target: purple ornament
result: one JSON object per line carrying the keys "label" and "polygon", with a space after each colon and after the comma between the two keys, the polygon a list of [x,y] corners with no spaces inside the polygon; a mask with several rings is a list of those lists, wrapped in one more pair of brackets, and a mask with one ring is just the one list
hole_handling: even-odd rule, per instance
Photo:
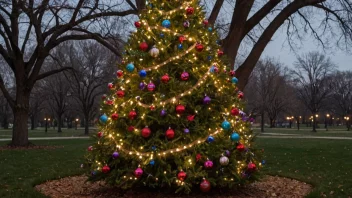
{"label": "purple ornament", "polygon": [[228,150],[226,150],[225,153],[226,156],[230,156],[230,151]]}
{"label": "purple ornament", "polygon": [[242,119],[244,121],[248,121],[249,118],[247,116],[243,116]]}
{"label": "purple ornament", "polygon": [[249,120],[250,122],[254,122],[256,120],[254,118],[250,118]]}
{"label": "purple ornament", "polygon": [[119,157],[119,153],[115,151],[112,155],[112,158],[115,159]]}
{"label": "purple ornament", "polygon": [[188,134],[190,131],[188,128],[185,128],[184,131],[184,133]]}
{"label": "purple ornament", "polygon": [[211,160],[207,160],[204,164],[204,167],[207,169],[211,169],[213,166],[213,162]]}
{"label": "purple ornament", "polygon": [[142,82],[139,84],[139,89],[142,90],[144,90],[146,85],[144,84],[146,83]]}
{"label": "purple ornament", "polygon": [[205,104],[205,105],[210,103],[211,102],[211,98],[207,96],[206,95],[203,99],[203,104]]}
{"label": "purple ornament", "polygon": [[162,111],[161,109],[160,116],[164,117],[165,115],[166,117],[167,111],[163,109]]}

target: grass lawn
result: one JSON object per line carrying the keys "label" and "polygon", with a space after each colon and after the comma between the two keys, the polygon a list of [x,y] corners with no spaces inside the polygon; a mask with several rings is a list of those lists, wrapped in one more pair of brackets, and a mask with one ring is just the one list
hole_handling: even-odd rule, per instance
{"label": "grass lawn", "polygon": [[[77,130],[73,129],[71,129],[63,128],[61,133],[57,133],[57,127],[56,130],[52,128],[48,129],[48,130],[45,134],[45,129],[43,128],[38,128],[34,130],[29,130],[29,137],[74,137],[83,136],[84,134],[84,128],[78,128]],[[12,130],[10,129],[4,130],[6,129],[0,129],[0,139],[9,138],[13,137],[12,136]],[[96,131],[96,129],[92,128],[90,129],[90,133],[95,133]]]}
{"label": "grass lawn", "polygon": [[[352,195],[352,140],[346,140],[287,139],[268,139],[258,138],[257,143],[259,148],[264,148],[266,164],[262,172],[265,174],[278,175],[298,179],[314,185],[315,189],[308,197],[320,197],[322,193],[330,197],[347,197]],[[36,192],[32,187],[47,180],[73,175],[81,174],[85,171],[79,167],[84,160],[83,156],[91,140],[83,139],[85,140],[68,140],[34,141],[32,142],[38,145],[63,145],[64,148],[49,150],[32,150],[0,151],[0,168],[3,172],[0,175],[0,197],[9,197],[14,198],[19,197],[43,197],[40,193]],[[3,145],[7,142],[0,142]]]}
{"label": "grass lawn", "polygon": [[[343,137],[352,137],[352,131],[347,131],[346,127],[339,126],[341,127],[333,127],[327,128],[330,130],[326,131],[323,127],[318,129],[317,128],[317,132],[311,132],[311,127],[303,127],[299,130],[296,129],[298,128],[265,128],[265,132],[260,135],[272,135],[277,133],[278,134],[286,134],[310,136],[314,136]],[[260,133],[260,129],[258,128],[254,128],[254,132],[256,133]],[[265,134],[267,133],[274,133],[272,134]]]}

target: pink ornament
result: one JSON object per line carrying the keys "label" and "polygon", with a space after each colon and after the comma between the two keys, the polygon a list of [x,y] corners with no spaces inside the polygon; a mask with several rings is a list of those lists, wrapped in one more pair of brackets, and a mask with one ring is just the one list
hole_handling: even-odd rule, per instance
{"label": "pink ornament", "polygon": [[154,91],[155,90],[155,86],[154,83],[150,82],[147,86],[147,89],[150,91]]}
{"label": "pink ornament", "polygon": [[187,81],[189,78],[189,73],[185,72],[184,71],[181,75],[181,79],[184,81]]}
{"label": "pink ornament", "polygon": [[189,21],[185,21],[183,24],[184,27],[187,28],[190,26],[190,22]]}
{"label": "pink ornament", "polygon": [[205,179],[204,178],[200,185],[200,188],[202,192],[209,192],[211,188],[211,185],[209,181]]}
{"label": "pink ornament", "polygon": [[204,164],[204,167],[207,169],[211,169],[213,166],[213,162],[211,160],[207,160]]}
{"label": "pink ornament", "polygon": [[92,151],[93,150],[93,146],[89,146],[88,149],[88,151]]}
{"label": "pink ornament", "polygon": [[143,174],[143,170],[139,167],[134,171],[134,175],[138,178],[140,178]]}

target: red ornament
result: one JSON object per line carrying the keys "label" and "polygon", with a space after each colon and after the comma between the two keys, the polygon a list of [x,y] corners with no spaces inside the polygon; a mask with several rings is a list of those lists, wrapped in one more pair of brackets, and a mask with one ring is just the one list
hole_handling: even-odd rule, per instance
{"label": "red ornament", "polygon": [[123,71],[122,70],[118,70],[116,73],[117,77],[119,78],[123,76]]}
{"label": "red ornament", "polygon": [[153,111],[155,110],[155,106],[151,105],[153,106],[150,106],[150,110]]}
{"label": "red ornament", "polygon": [[194,12],[194,8],[192,7],[188,7],[186,10],[186,14],[188,15],[192,15]]}
{"label": "red ornament", "polygon": [[108,83],[108,87],[111,91],[114,87],[113,83]]}
{"label": "red ornament", "polygon": [[202,52],[204,48],[204,46],[202,44],[198,43],[198,45],[197,43],[195,47],[198,52]]}
{"label": "red ornament", "polygon": [[256,165],[254,163],[250,162],[248,165],[247,170],[251,172],[254,172],[256,169]]}
{"label": "red ornament", "polygon": [[180,43],[184,43],[182,42],[186,40],[187,39],[183,36],[180,36],[179,39]]}
{"label": "red ornament", "polygon": [[218,57],[220,57],[224,55],[224,52],[221,50],[219,50],[217,51]]}
{"label": "red ornament", "polygon": [[169,74],[166,74],[161,77],[161,81],[164,83],[168,83],[170,79],[171,78],[167,75]]}
{"label": "red ornament", "polygon": [[200,185],[200,190],[203,192],[209,192],[211,188],[211,185],[209,181],[205,179],[204,178]]}
{"label": "red ornament", "polygon": [[189,73],[185,72],[184,71],[181,75],[181,80],[186,81],[189,79]]}
{"label": "red ornament", "polygon": [[179,180],[184,181],[185,180],[187,176],[186,171],[185,173],[182,169],[178,174],[177,176]]}
{"label": "red ornament", "polygon": [[239,92],[238,94],[238,98],[241,99],[244,97],[244,93],[243,92]]}
{"label": "red ornament", "polygon": [[209,23],[209,22],[206,18],[204,21],[203,19],[203,23],[206,27]]}
{"label": "red ornament", "polygon": [[146,125],[146,127],[142,129],[141,133],[142,137],[147,138],[151,135],[151,131]]}
{"label": "red ornament", "polygon": [[98,132],[97,135],[97,137],[101,138],[103,136],[103,132]]}
{"label": "red ornament", "polygon": [[174,130],[170,128],[166,131],[166,133],[165,134],[168,140],[170,140],[174,138],[175,134]]}
{"label": "red ornament", "polygon": [[147,51],[148,47],[148,44],[146,42],[142,42],[142,44],[141,42],[139,48],[140,46],[140,50],[145,51]]}
{"label": "red ornament", "polygon": [[136,28],[140,28],[141,27],[141,23],[138,21],[137,20],[134,24]]}
{"label": "red ornament", "polygon": [[239,110],[237,108],[233,107],[231,110],[231,115],[235,116],[239,115]]}
{"label": "red ornament", "polygon": [[180,104],[176,106],[176,110],[177,114],[181,114],[185,112],[185,106]]}
{"label": "red ornament", "polygon": [[118,115],[117,113],[113,113],[111,116],[111,117],[113,120],[117,120],[119,116]]}
{"label": "red ornament", "polygon": [[93,149],[93,146],[89,146],[87,150],[90,151],[94,150]]}
{"label": "red ornament", "polygon": [[111,100],[107,100],[106,103],[108,105],[112,105],[113,103],[113,101]]}
{"label": "red ornament", "polygon": [[196,156],[196,160],[197,162],[202,158],[201,154],[198,153]]}
{"label": "red ornament", "polygon": [[194,121],[195,115],[188,115],[187,118],[188,121]]}
{"label": "red ornament", "polygon": [[134,175],[138,178],[140,178],[143,174],[143,170],[139,167],[134,171]]}
{"label": "red ornament", "polygon": [[245,150],[245,148],[243,144],[239,143],[236,148],[237,150],[241,152]]}
{"label": "red ornament", "polygon": [[130,111],[128,116],[130,120],[134,120],[136,118],[137,114],[135,110],[131,110],[133,111]]}
{"label": "red ornament", "polygon": [[118,90],[116,93],[116,95],[120,98],[124,97],[125,94],[123,90]]}
{"label": "red ornament", "polygon": [[110,167],[106,165],[102,168],[102,172],[105,173],[111,172],[110,171]]}
{"label": "red ornament", "polygon": [[229,74],[231,75],[229,76],[233,76],[231,77],[235,76],[235,71],[234,70],[230,70]]}
{"label": "red ornament", "polygon": [[102,100],[105,100],[107,96],[105,93],[103,96],[102,94]]}
{"label": "red ornament", "polygon": [[122,60],[121,63],[124,64],[126,63],[125,60]]}
{"label": "red ornament", "polygon": [[133,130],[135,129],[134,126],[129,126],[128,129],[129,132],[135,131]]}

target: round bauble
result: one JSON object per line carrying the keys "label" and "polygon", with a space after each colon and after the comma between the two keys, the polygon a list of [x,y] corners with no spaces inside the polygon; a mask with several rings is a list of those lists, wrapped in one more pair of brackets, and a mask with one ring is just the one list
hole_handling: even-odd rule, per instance
{"label": "round bauble", "polygon": [[187,72],[183,72],[181,75],[181,80],[186,81],[189,79],[189,73]]}
{"label": "round bauble", "polygon": [[210,72],[213,73],[218,73],[219,71],[218,67],[214,65],[210,68]]}
{"label": "round bauble", "polygon": [[245,150],[245,146],[243,144],[239,143],[236,147],[237,150],[241,152]]}
{"label": "round bauble", "polygon": [[102,172],[105,173],[105,174],[110,172],[110,167],[106,165],[102,168]]}
{"label": "round bauble", "polygon": [[160,117],[161,116],[163,117],[167,115],[167,111],[164,109],[162,109],[160,113]]}
{"label": "round bauble", "polygon": [[114,87],[113,83],[108,83],[108,87],[111,91]]}
{"label": "round bauble", "polygon": [[208,31],[211,32],[213,31],[213,28],[212,27],[208,27]]}
{"label": "round bauble", "polygon": [[194,12],[194,8],[192,7],[188,7],[186,10],[186,14],[188,15],[192,15]]}
{"label": "round bauble", "polygon": [[114,103],[113,100],[108,100],[104,103],[108,105],[112,105]]}
{"label": "round bauble", "polygon": [[244,97],[244,93],[242,92],[238,92],[237,98],[238,97],[240,99],[242,99]]}
{"label": "round bauble", "polygon": [[187,128],[185,128],[184,131],[185,134],[189,134],[190,132],[191,131]]}
{"label": "round bauble", "polygon": [[135,127],[134,126],[130,126],[126,129],[130,132],[134,131]]}
{"label": "round bauble", "polygon": [[147,85],[143,82],[142,81],[139,85],[139,89],[142,90],[144,90],[146,86]]}
{"label": "round bauble", "polygon": [[204,178],[200,185],[200,190],[203,192],[209,192],[211,188],[211,185],[209,181],[205,179]]}
{"label": "round bauble", "polygon": [[113,151],[112,157],[113,159],[117,159],[119,156],[119,154],[116,150],[114,153]]}
{"label": "round bauble", "polygon": [[155,164],[155,160],[152,160],[148,163],[152,166],[156,165]]}
{"label": "round bauble", "polygon": [[146,70],[140,70],[139,72],[139,76],[143,78],[147,76],[147,74]]}
{"label": "round bauble", "polygon": [[238,133],[235,132],[231,134],[230,138],[232,141],[236,141],[236,142],[240,140],[240,137]]}
{"label": "round bauble", "polygon": [[202,52],[204,48],[204,46],[202,44],[198,43],[198,45],[197,43],[195,47],[198,52]]}
{"label": "round bauble", "polygon": [[113,120],[117,120],[119,116],[117,113],[113,113],[111,116],[112,121]]}
{"label": "round bauble", "polygon": [[101,138],[103,136],[103,132],[98,132],[97,135],[98,138]]}
{"label": "round bauble", "polygon": [[221,156],[219,161],[222,166],[227,166],[229,163],[229,158],[225,156],[222,156],[222,158]]}
{"label": "round bauble", "polygon": [[169,74],[166,74],[161,77],[161,81],[164,83],[168,83],[170,79],[171,78],[167,75]]}
{"label": "round bauble", "polygon": [[137,116],[137,114],[135,110],[131,110],[133,111],[130,111],[128,116],[130,120],[134,120]]}
{"label": "round bauble", "polygon": [[162,38],[164,38],[165,35],[162,33],[161,32],[159,36]]}
{"label": "round bauble", "polygon": [[234,75],[235,77],[235,71],[234,70],[230,70],[229,75],[233,77]]}
{"label": "round bauble", "polygon": [[206,162],[205,160],[204,166],[206,169],[210,169],[213,168],[213,162],[211,160],[207,160]]}
{"label": "round bauble", "polygon": [[250,162],[248,165],[247,169],[249,172],[253,172],[256,171],[256,165],[254,163]]}
{"label": "round bauble", "polygon": [[141,42],[139,46],[140,50],[145,51],[147,51],[148,47],[148,44],[146,42],[142,42],[142,44]]}
{"label": "round bauble", "polygon": [[185,110],[186,110],[184,105],[178,104],[180,105],[177,105],[175,109],[177,114],[181,114],[185,112]]}
{"label": "round bauble", "polygon": [[117,77],[120,78],[123,76],[123,71],[122,70],[118,70],[116,73]]}
{"label": "round bauble", "polygon": [[186,40],[187,39],[183,36],[179,36],[179,42],[182,43],[184,43],[182,42]]}
{"label": "round bauble", "polygon": [[133,72],[135,67],[133,63],[129,63],[129,65],[128,63],[126,67],[127,71],[132,72]]}
{"label": "round bauble", "polygon": [[167,20],[163,20],[162,22],[162,26],[165,28],[170,28],[171,26],[171,22],[170,21],[166,19]]}
{"label": "round bauble", "polygon": [[184,181],[185,180],[187,176],[186,172],[185,172],[181,170],[177,175],[177,178],[182,181]]}
{"label": "round bauble", "polygon": [[105,114],[101,115],[99,119],[101,121],[99,122],[106,123],[108,119],[108,116]]}
{"label": "round bauble", "polygon": [[147,127],[146,127],[142,129],[141,132],[142,137],[147,138],[151,135],[151,130]]}
{"label": "round bauble", "polygon": [[183,45],[182,44],[178,44],[177,47],[180,51],[181,50],[183,49]]}
{"label": "round bauble", "polygon": [[123,98],[125,94],[126,93],[122,90],[118,90],[117,92],[116,90],[116,96],[120,98]]}
{"label": "round bauble", "polygon": [[149,52],[151,56],[155,58],[158,57],[159,53],[159,49],[154,46],[153,48],[152,46],[152,48]]}
{"label": "round bauble", "polygon": [[231,154],[229,150],[226,150],[225,153],[226,156],[230,156],[230,154]]}
{"label": "round bauble", "polygon": [[153,111],[157,108],[153,105],[152,105],[149,107],[151,111]]}
{"label": "round bauble", "polygon": [[238,79],[235,77],[234,76],[231,80],[231,81],[233,84],[237,84],[238,83]]}
{"label": "round bauble", "polygon": [[136,28],[140,28],[141,27],[141,23],[138,21],[137,20],[134,24]]}
{"label": "round bauble", "polygon": [[106,94],[103,94],[101,98],[103,99],[101,100],[105,100],[107,96]]}
{"label": "round bauble", "polygon": [[220,57],[224,55],[224,52],[222,50],[218,50],[217,53],[218,57]]}
{"label": "round bauble", "polygon": [[239,109],[235,108],[234,106],[231,110],[231,115],[236,116],[240,115],[239,114]]}
{"label": "round bauble", "polygon": [[153,82],[150,82],[147,86],[148,91],[154,91],[155,90],[155,86]]}
{"label": "round bauble", "polygon": [[226,119],[225,121],[222,122],[221,127],[225,130],[229,130],[231,127],[230,121],[229,123]]}
{"label": "round bauble", "polygon": [[92,151],[93,150],[93,146],[89,146],[87,149],[88,151]]}
{"label": "round bauble", "polygon": [[165,135],[169,141],[170,140],[173,139],[175,135],[175,133],[173,129],[169,128],[166,132]]}
{"label": "round bauble", "polygon": [[208,105],[206,104],[210,104],[211,100],[212,99],[208,96],[205,96],[203,99],[203,104]]}
{"label": "round bauble", "polygon": [[215,141],[215,138],[212,136],[208,136],[207,141],[209,143],[211,143]]}
{"label": "round bauble", "polygon": [[190,26],[190,22],[188,20],[184,22],[183,25],[185,28],[191,27]]}
{"label": "round bauble", "polygon": [[209,22],[206,18],[204,21],[203,19],[203,23],[206,27],[209,23]]}
{"label": "round bauble", "polygon": [[134,175],[138,178],[142,177],[143,173],[143,170],[139,167],[134,171]]}

